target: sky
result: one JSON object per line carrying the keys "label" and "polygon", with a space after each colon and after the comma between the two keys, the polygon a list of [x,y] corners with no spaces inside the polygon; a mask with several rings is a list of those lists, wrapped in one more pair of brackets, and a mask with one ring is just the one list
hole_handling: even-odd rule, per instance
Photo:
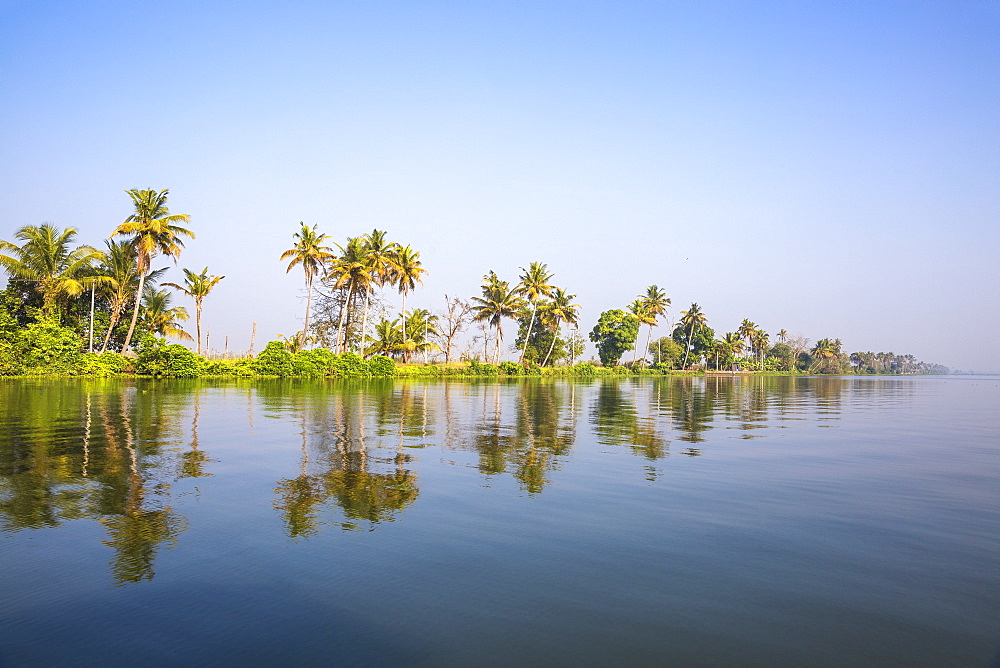
{"label": "sky", "polygon": [[189,242],[164,279],[181,283],[183,267],[227,276],[205,301],[204,320],[213,348],[246,349],[256,321],[256,345],[302,328],[304,275],[278,259],[303,221],[340,243],[376,228],[420,252],[427,275],[406,306],[441,310],[445,296],[473,297],[490,269],[512,283],[531,261],[544,262],[580,305],[580,330],[586,334],[606,309],[623,308],[654,283],[673,300],[656,337],[696,301],[719,336],[749,318],[774,337],[781,328],[810,339],[841,338],[846,351],[890,351],[964,370],[1000,371],[1000,3],[953,0],[938,2],[608,2],[547,0],[482,2],[68,2],[0,0],[0,239],[12,240],[18,227],[46,223],[77,228],[80,242],[98,246],[132,212],[127,188],[169,189],[170,212],[188,214],[196,238]]}

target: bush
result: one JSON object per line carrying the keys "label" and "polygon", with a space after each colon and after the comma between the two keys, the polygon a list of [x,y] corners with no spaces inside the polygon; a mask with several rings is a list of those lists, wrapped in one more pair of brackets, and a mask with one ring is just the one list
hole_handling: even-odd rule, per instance
{"label": "bush", "polygon": [[370,375],[370,371],[368,363],[356,353],[352,352],[346,352],[339,355],[335,355],[329,370],[330,375],[343,378],[351,378],[366,377]]}
{"label": "bush", "polygon": [[376,355],[369,358],[368,362],[369,370],[372,376],[383,377],[394,376],[396,373],[396,366],[394,362],[391,358],[381,355]]}
{"label": "bush", "polygon": [[19,336],[24,357],[25,373],[53,374],[53,375],[78,373],[81,362],[82,342],[76,333],[69,329],[62,327],[52,320],[43,319],[30,325],[21,332]]}
{"label": "bush", "polygon": [[474,359],[470,360],[469,375],[478,376],[494,376],[498,375],[499,371],[498,367],[491,364],[480,363],[478,360]]}
{"label": "bush", "polygon": [[81,375],[108,377],[121,374],[130,366],[131,361],[119,353],[111,351],[106,351],[102,353],[83,353],[78,369]]}
{"label": "bush", "polygon": [[516,376],[521,375],[524,370],[522,366],[516,363],[509,361],[504,361],[499,364],[498,371],[501,374],[511,376]]}
{"label": "bush", "polygon": [[205,360],[180,344],[168,344],[165,339],[148,336],[141,338],[137,351],[135,366],[136,373],[155,376],[168,376],[180,378],[194,378],[201,375],[207,365]]}
{"label": "bush", "polygon": [[293,374],[292,353],[286,350],[280,341],[272,341],[267,343],[265,347],[258,356],[253,366],[255,373],[266,376],[289,376]]}
{"label": "bush", "polygon": [[585,376],[596,376],[598,372],[597,368],[592,364],[588,362],[581,362],[574,366],[573,370],[576,375]]}

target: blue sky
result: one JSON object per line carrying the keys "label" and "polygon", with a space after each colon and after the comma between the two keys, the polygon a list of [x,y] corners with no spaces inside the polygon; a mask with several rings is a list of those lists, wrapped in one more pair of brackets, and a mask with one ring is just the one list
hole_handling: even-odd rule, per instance
{"label": "blue sky", "polygon": [[813,339],[840,337],[847,350],[895,351],[958,368],[1000,372],[1000,103],[1000,5],[993,2],[530,2],[90,3],[0,1],[0,238],[11,240],[18,226],[46,222],[79,228],[81,241],[96,245],[129,214],[128,188],[170,188],[172,212],[189,214],[197,238],[189,242],[178,266],[227,275],[204,306],[214,348],[228,334],[231,350],[247,348],[252,321],[258,321],[258,342],[301,328],[303,279],[277,260],[302,220],[341,241],[377,227],[420,251],[429,275],[407,305],[440,309],[444,294],[472,297],[489,269],[514,282],[519,267],[542,260],[582,306],[581,330],[588,332],[604,309],[624,307],[650,284],[662,286],[673,300],[667,323],[696,300],[720,335],[747,317],[773,334],[782,328]]}

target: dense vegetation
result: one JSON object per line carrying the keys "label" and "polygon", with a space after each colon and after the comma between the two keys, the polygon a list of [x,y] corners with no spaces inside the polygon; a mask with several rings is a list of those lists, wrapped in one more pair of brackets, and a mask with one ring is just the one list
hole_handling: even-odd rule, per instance
{"label": "dense vegetation", "polygon": [[[303,223],[279,259],[288,262],[286,271],[303,270],[307,296],[302,330],[281,341],[270,341],[256,356],[252,339],[249,354],[238,359],[209,359],[207,340],[202,356],[202,313],[205,299],[224,277],[184,268],[184,283],[160,282],[166,269],[151,267],[158,255],[176,260],[193,232],[185,227],[190,217],[169,212],[166,190],[128,190],[133,210],[113,231],[103,250],[76,243],[77,230],[46,225],[20,227],[13,241],[0,241],[0,265],[7,275],[7,287],[0,295],[0,375],[95,375],[136,374],[173,377],[224,376],[292,376],[313,377],[651,374],[690,371],[763,371],[797,373],[945,373],[947,368],[921,362],[910,355],[866,352],[844,353],[840,339],[822,338],[816,343],[780,330],[773,345],[768,334],[746,318],[735,331],[717,336],[697,302],[684,311],[670,336],[652,340],[652,331],[672,303],[663,290],[652,284],[627,307],[603,312],[589,334],[601,363],[576,361],[585,351],[574,295],[556,285],[546,263],[530,262],[513,285],[491,271],[484,276],[480,295],[467,300],[445,295],[446,308],[437,314],[422,308],[406,309],[406,300],[427,273],[416,250],[388,239],[384,231],[376,230],[331,246],[330,237]],[[184,330],[188,310],[173,303],[174,294],[168,287],[193,300],[196,317],[195,337]],[[503,361],[506,320],[517,324],[512,348],[518,361]],[[386,300],[387,290],[399,293],[403,307],[395,313]],[[166,338],[194,342],[195,352]],[[643,326],[647,327],[645,343],[637,341]]]}

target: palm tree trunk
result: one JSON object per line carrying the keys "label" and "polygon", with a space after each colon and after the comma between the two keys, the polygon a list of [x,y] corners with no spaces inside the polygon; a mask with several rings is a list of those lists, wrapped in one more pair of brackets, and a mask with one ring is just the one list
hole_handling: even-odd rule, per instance
{"label": "palm tree trunk", "polygon": [[197,349],[197,353],[200,357],[201,353],[201,320],[202,308],[201,299],[196,299],[196,321]]}
{"label": "palm tree trunk", "polygon": [[502,328],[499,322],[498,322],[496,327],[497,331],[497,337],[495,349],[495,358],[494,363],[499,365],[500,348],[500,344],[502,340]]}
{"label": "palm tree trunk", "polygon": [[139,284],[136,293],[136,298],[132,318],[130,324],[122,349],[123,355],[128,349],[133,335],[139,312],[142,292],[144,287],[146,272],[143,272],[139,278]]}
{"label": "palm tree trunk", "polygon": [[338,353],[346,352],[347,346],[347,333],[346,331],[347,317],[353,295],[354,287],[352,283],[348,289],[344,303],[341,310],[340,321],[338,327],[338,337],[339,341],[338,348]]}
{"label": "palm tree trunk", "polygon": [[307,284],[307,302],[303,329],[300,338],[299,349],[304,349],[305,343],[305,339],[307,334],[309,322],[309,317],[311,309],[312,288],[313,284],[313,278],[310,274]]}
{"label": "palm tree trunk", "polygon": [[548,351],[542,364],[542,366],[546,366],[548,364],[549,358],[554,347],[554,344],[558,334],[558,323],[557,323],[555,332],[553,333],[553,337]]}
{"label": "palm tree trunk", "polygon": [[368,315],[370,304],[371,289],[370,285],[366,291],[366,295],[361,334],[361,340],[359,346],[360,351],[363,355],[367,328]]}
{"label": "palm tree trunk", "polygon": [[524,346],[523,346],[520,357],[519,362],[523,364],[527,348],[530,342],[530,338],[537,309],[535,303],[532,301],[533,307],[531,318],[529,322],[529,326],[526,333]]}
{"label": "palm tree trunk", "polygon": [[686,369],[688,357],[690,349],[690,343],[693,332],[693,328],[689,333],[688,339],[687,341],[685,355],[684,360],[682,365],[682,369]]}
{"label": "palm tree trunk", "polygon": [[402,343],[405,345],[407,341],[406,332],[406,311],[405,307],[406,299],[406,291],[402,292],[401,329],[402,333]]}
{"label": "palm tree trunk", "polygon": [[112,333],[114,328],[118,323],[124,303],[117,303],[113,306],[108,328],[103,342],[101,352],[103,354],[107,350]]}

